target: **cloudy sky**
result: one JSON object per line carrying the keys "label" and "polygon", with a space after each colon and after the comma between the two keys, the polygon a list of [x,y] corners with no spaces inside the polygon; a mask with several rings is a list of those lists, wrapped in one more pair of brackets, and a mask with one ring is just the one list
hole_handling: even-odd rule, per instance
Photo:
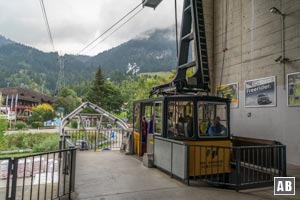
{"label": "cloudy sky", "polygon": [[[107,29],[141,2],[141,0],[44,0],[46,10],[53,38],[56,51],[63,53],[76,54],[86,45]],[[52,50],[43,18],[40,4],[40,0],[0,0],[0,34],[15,41],[34,47],[47,52]],[[156,28],[162,28],[169,27],[175,24],[174,9],[174,0],[165,0],[154,10],[150,8],[145,8],[134,18],[119,30],[106,40],[92,49],[88,49],[81,54],[93,55],[127,41],[148,30]],[[182,4],[183,0],[178,0],[178,12],[180,18],[181,16]]]}

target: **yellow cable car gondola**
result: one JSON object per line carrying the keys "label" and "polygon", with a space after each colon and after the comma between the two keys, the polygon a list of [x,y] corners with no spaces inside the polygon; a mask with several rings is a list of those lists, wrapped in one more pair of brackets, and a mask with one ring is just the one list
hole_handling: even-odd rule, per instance
{"label": "yellow cable car gondola", "polygon": [[[207,95],[210,93],[209,77],[209,70],[203,11],[202,4],[202,0],[184,0],[182,21],[179,50],[177,71],[173,80],[169,83],[154,87],[150,93],[150,96],[158,95],[156,98],[151,98],[134,102],[133,141],[133,152],[139,156],[150,154],[154,154],[154,159],[156,159],[156,165],[168,171],[172,171],[172,166],[178,166],[183,163],[183,168],[188,168],[189,174],[184,176],[197,176],[217,174],[225,174],[230,172],[230,149],[231,144],[230,139],[230,99]],[[177,144],[182,146],[175,146],[179,149],[173,149],[173,144]],[[190,77],[188,70],[193,72]],[[194,55],[191,61],[190,55]],[[204,145],[207,148],[199,148]],[[185,156],[187,152],[190,156]],[[188,160],[182,161],[188,157]],[[222,146],[222,150],[218,149]]]}

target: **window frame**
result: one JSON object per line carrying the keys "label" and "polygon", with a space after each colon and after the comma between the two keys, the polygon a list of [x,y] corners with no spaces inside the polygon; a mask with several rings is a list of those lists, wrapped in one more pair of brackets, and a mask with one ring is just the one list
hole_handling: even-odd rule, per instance
{"label": "window frame", "polygon": [[[167,125],[166,130],[167,130],[166,134],[167,138],[172,138],[176,139],[177,138],[189,140],[195,139],[197,136],[197,134],[195,134],[195,116],[194,111],[195,107],[195,103],[194,99],[170,99],[169,101],[168,99],[166,106],[167,106],[166,111],[167,111],[166,115],[167,115],[166,119],[167,119],[166,123]],[[185,117],[189,115],[192,119],[192,136],[189,137],[189,133],[188,130],[185,130],[188,125],[188,122],[180,122],[179,123],[180,113],[184,115],[182,116],[186,121]],[[169,120],[170,106],[173,110],[172,111],[172,115],[173,121],[172,119],[172,124],[175,123],[175,126],[172,126],[174,130],[169,129]],[[183,130],[181,133],[179,130],[179,124],[183,124]],[[183,102],[187,104],[185,105],[179,104]],[[170,132],[172,132],[174,136],[171,136]],[[182,110],[181,106],[183,107],[183,111],[179,111]],[[170,105],[171,104],[172,104],[174,105]]]}
{"label": "window frame", "polygon": [[[198,101],[197,104],[197,135],[199,138],[200,139],[226,139],[230,137],[230,135],[229,122],[230,122],[228,110],[229,110],[228,106],[226,102],[208,101]],[[203,120],[203,118],[200,118],[199,113],[200,104],[201,106],[206,105],[212,105],[214,106],[213,115],[214,115],[212,119],[209,120],[212,121],[217,115],[217,110],[218,110],[217,106],[224,106],[225,108],[225,112],[226,120],[221,119],[220,122],[226,122],[221,124],[224,126],[225,126],[226,130],[226,134],[224,135],[216,135],[214,136],[208,135],[208,133],[205,135],[200,134],[200,124]],[[202,109],[203,111],[204,113],[204,109]],[[202,115],[203,117],[203,114]]]}
{"label": "window frame", "polygon": [[[163,124],[164,118],[163,120],[164,114],[164,106],[163,101],[156,101],[152,102],[152,109],[154,117],[153,132],[154,135],[159,136],[163,136],[163,131],[164,133],[163,129],[164,125]],[[156,112],[156,105],[160,105],[160,118],[158,118],[155,112]],[[158,123],[157,124],[157,119],[161,120],[160,121],[160,133],[155,131],[157,130],[156,127]]]}

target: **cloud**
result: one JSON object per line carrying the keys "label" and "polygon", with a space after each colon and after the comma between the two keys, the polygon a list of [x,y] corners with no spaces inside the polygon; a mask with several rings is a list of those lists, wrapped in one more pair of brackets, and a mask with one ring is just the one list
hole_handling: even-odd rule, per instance
{"label": "cloud", "polygon": [[[103,32],[137,5],[142,0],[44,0],[50,26],[56,50],[66,53],[76,53],[91,41]],[[0,34],[18,42],[46,51],[52,51],[46,28],[42,15],[39,0],[1,0],[0,3],[1,10],[0,15]],[[170,26],[175,23],[174,14],[174,0],[165,0],[155,9],[146,8],[127,24],[102,43],[97,46],[91,51],[82,52],[85,54],[93,55],[127,41],[148,30],[159,28],[165,28]],[[178,1],[178,8],[179,20],[181,16],[182,1]]]}

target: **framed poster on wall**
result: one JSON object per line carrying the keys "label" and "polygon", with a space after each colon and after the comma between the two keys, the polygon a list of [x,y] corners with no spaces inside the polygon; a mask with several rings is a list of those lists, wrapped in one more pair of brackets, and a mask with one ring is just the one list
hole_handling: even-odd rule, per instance
{"label": "framed poster on wall", "polygon": [[217,88],[217,95],[218,97],[227,98],[231,99],[231,103],[230,107],[233,108],[238,108],[239,102],[238,93],[239,89],[238,87],[238,83],[232,83],[230,84],[222,85]]}
{"label": "framed poster on wall", "polygon": [[287,77],[287,98],[288,106],[300,106],[300,72],[298,72],[296,73],[288,74]]}
{"label": "framed poster on wall", "polygon": [[276,78],[277,77],[273,76],[271,77],[267,77],[258,79],[250,80],[245,81],[245,107],[267,107],[276,106],[276,95],[277,97],[276,90]]}

